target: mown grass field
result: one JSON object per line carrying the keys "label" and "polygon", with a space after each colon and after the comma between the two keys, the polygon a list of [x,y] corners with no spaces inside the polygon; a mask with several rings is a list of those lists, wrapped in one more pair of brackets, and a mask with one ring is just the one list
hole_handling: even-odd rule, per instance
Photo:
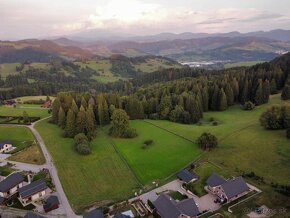
{"label": "mown grass field", "polygon": [[0,64],[0,74],[2,78],[7,79],[5,78],[9,75],[16,75],[20,73],[18,72],[16,72],[16,67],[20,65],[19,63],[11,63],[7,64]]}
{"label": "mown grass field", "polygon": [[163,59],[160,59],[156,58],[154,59],[150,59],[143,63],[137,64],[134,65],[135,69],[141,71],[141,72],[150,73],[156,71],[160,69],[175,68],[179,68],[182,66],[177,64],[172,64]]}
{"label": "mown grass field", "polygon": [[92,149],[92,154],[88,156],[83,156],[76,153],[73,148],[73,139],[63,138],[62,135],[62,131],[58,126],[42,121],[36,125],[36,128],[39,132],[44,140],[57,168],[59,177],[66,193],[72,206],[76,212],[83,212],[84,208],[94,204],[97,202],[99,206],[116,201],[122,200],[128,198],[134,194],[133,190],[137,187],[137,183],[133,175],[122,160],[117,154],[107,137],[102,131],[99,131],[95,140],[91,143]]}
{"label": "mown grass field", "polygon": [[[18,97],[13,100],[17,101],[15,102],[22,103],[26,101],[35,100],[43,100],[45,101],[47,97],[48,96],[26,96],[22,97]],[[50,99],[53,100],[56,98],[51,96],[50,95]]]}
{"label": "mown grass field", "polygon": [[242,111],[239,106],[234,106],[223,112],[211,112],[205,113],[204,120],[208,120],[212,117],[220,123],[217,127],[210,124],[198,125],[190,125],[178,124],[167,121],[149,121],[155,124],[169,130],[177,133],[192,140],[196,140],[203,132],[209,132],[217,136],[219,140],[219,148],[211,152],[207,153],[202,157],[220,165],[233,174],[239,174],[242,172],[247,172],[254,171],[257,175],[261,176],[270,181],[284,183],[289,182],[290,174],[290,143],[284,130],[274,131],[267,131],[260,126],[259,119],[260,115],[269,107],[274,104],[280,104],[285,103],[280,100],[280,95],[271,96],[269,104],[264,105],[257,107],[252,111]]}
{"label": "mown grass field", "polygon": [[263,61],[246,61],[248,62],[243,62],[231,63],[225,64],[224,67],[225,68],[227,69],[235,67],[248,67],[261,63],[263,63]]}
{"label": "mown grass field", "polygon": [[33,105],[23,105],[21,108],[21,104],[19,107],[12,107],[0,106],[0,116],[22,116],[24,111],[26,111],[30,117],[37,117],[44,118],[50,116],[48,113],[48,109],[39,108],[41,107],[38,104],[37,106]]}
{"label": "mown grass field", "polygon": [[9,157],[9,160],[27,163],[38,164],[44,164],[45,160],[41,150],[37,144],[35,144],[35,140],[34,136],[30,130],[31,129],[25,128],[27,127],[4,126],[0,126],[0,141],[4,140],[8,140],[12,141],[14,147],[16,147],[17,148],[12,151],[12,156]]}
{"label": "mown grass field", "polygon": [[[154,181],[164,180],[166,178],[184,167],[199,156],[201,152],[196,145],[191,142],[184,139],[141,120],[135,120],[130,122],[131,126],[136,129],[138,133],[138,137],[131,139],[126,139],[114,138],[113,141],[124,156],[137,175],[141,182],[145,185]],[[154,141],[154,143],[146,148],[142,148],[144,141],[150,139]]]}

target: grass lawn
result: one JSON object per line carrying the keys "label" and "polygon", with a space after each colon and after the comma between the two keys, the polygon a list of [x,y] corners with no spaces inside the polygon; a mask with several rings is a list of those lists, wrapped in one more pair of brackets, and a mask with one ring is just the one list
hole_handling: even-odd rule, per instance
{"label": "grass lawn", "polygon": [[58,126],[42,121],[36,125],[36,128],[39,132],[44,140],[57,168],[59,177],[64,188],[66,194],[72,206],[76,212],[83,212],[84,209],[90,205],[96,204],[99,206],[116,201],[126,199],[134,194],[133,190],[137,187],[137,183],[133,175],[121,159],[116,153],[114,149],[103,132],[99,131],[95,140],[91,143],[92,149],[92,154],[88,156],[83,156],[76,153],[73,148],[73,139],[63,138],[62,135],[62,131]]}
{"label": "grass lawn", "polygon": [[22,116],[24,111],[26,111],[30,117],[37,117],[44,118],[50,116],[48,113],[48,109],[32,108],[35,106],[31,105],[28,109],[28,104],[26,108],[16,107],[17,108],[12,107],[0,106],[0,115],[3,116]]}
{"label": "grass lawn", "polygon": [[222,176],[226,179],[230,178],[231,176],[226,170],[209,162],[203,162],[193,170],[199,177],[200,178],[196,181],[192,182],[192,184],[190,185],[193,189],[195,194],[201,197],[207,193],[204,188],[206,185],[206,181],[210,175],[214,172]]}
{"label": "grass lawn", "polygon": [[34,144],[29,147],[26,148],[19,152],[14,154],[8,158],[8,160],[20,162],[40,165],[45,164],[45,159],[43,154],[40,148],[37,144]]}
{"label": "grass lawn", "polygon": [[207,125],[197,126],[199,125],[188,125],[178,124],[167,121],[149,121],[184,136],[192,140],[196,140],[203,132],[210,132],[217,136],[219,140],[219,147],[214,151],[206,153],[203,158],[211,161],[221,166],[232,174],[239,174],[252,171],[270,181],[284,183],[289,183],[290,173],[290,145],[289,141],[286,137],[285,131],[269,131],[265,130],[260,126],[259,119],[260,115],[270,106],[274,104],[281,104],[280,95],[271,96],[269,104],[263,105],[256,108],[252,111],[243,111],[238,106],[234,106],[223,112],[211,112],[205,113],[204,119],[207,120],[212,117],[221,124],[217,126]]}
{"label": "grass lawn", "polygon": [[145,62],[144,63],[134,64],[135,69],[141,71],[141,72],[150,73],[156,71],[160,69],[175,68],[180,68],[181,66],[177,64],[172,64],[163,59],[156,58],[153,58],[149,59]]}
{"label": "grass lawn", "polygon": [[[47,96],[26,96],[22,97],[18,97],[14,99],[16,102],[21,103],[26,102],[24,101],[37,100],[46,100]],[[50,99],[53,100],[56,98],[51,96],[50,95]]]}
{"label": "grass lawn", "polygon": [[30,130],[31,129],[29,129],[25,127],[5,126],[0,126],[0,141],[7,140],[11,140],[13,144],[14,148],[15,147],[17,148],[12,152],[14,153],[30,146],[32,145],[35,139],[34,136]]}
{"label": "grass lawn", "polygon": [[8,63],[6,64],[0,64],[0,74],[3,80],[4,78],[5,80],[8,75],[16,75],[20,73],[18,72],[16,72],[16,67],[21,65],[18,63]]}
{"label": "grass lawn", "polygon": [[[114,138],[113,140],[119,149],[135,172],[139,179],[144,185],[157,180],[163,180],[184,167],[199,156],[201,152],[196,145],[191,142],[152,125],[141,120],[135,120],[130,122],[131,126],[132,127],[137,129],[138,137],[131,139],[124,139]],[[142,148],[144,141],[150,139],[151,139],[155,142],[146,149]]]}
{"label": "grass lawn", "polygon": [[247,67],[251,66],[261,63],[263,63],[263,61],[248,61],[244,62],[230,63],[224,65],[224,68],[229,69],[227,68],[240,67],[244,67],[242,66]]}

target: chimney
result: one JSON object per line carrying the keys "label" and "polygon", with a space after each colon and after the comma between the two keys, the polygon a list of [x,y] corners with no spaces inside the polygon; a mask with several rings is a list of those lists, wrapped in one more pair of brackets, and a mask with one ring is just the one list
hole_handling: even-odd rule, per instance
{"label": "chimney", "polygon": [[32,179],[32,175],[28,174],[27,176],[28,180],[28,184],[30,184]]}

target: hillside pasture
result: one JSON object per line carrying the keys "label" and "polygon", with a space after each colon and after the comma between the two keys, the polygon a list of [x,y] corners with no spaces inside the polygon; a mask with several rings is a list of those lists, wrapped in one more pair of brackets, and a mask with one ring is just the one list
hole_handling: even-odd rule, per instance
{"label": "hillside pasture", "polygon": [[212,118],[220,123],[218,126],[210,125],[190,125],[178,124],[167,121],[158,121],[150,120],[150,122],[181,135],[191,140],[195,140],[204,132],[209,132],[217,136],[219,143],[218,148],[211,152],[205,153],[202,158],[215,162],[226,170],[230,172],[234,175],[252,171],[270,181],[275,182],[285,183],[289,182],[290,174],[289,168],[290,158],[290,146],[289,139],[286,138],[286,134],[284,130],[272,131],[267,131],[260,126],[259,119],[260,115],[269,107],[274,104],[281,104],[285,103],[280,100],[280,95],[271,96],[269,104],[262,105],[257,107],[252,111],[244,111],[238,106],[234,106],[223,112],[208,112],[204,114],[204,120],[208,121]]}
{"label": "hillside pasture", "polygon": [[169,63],[171,62],[164,60],[166,59],[154,58],[149,58],[151,59],[146,59],[146,62],[135,64],[134,63],[134,68],[138,71],[140,71],[146,73],[151,73],[158,70],[162,69],[173,68],[180,68],[181,66],[182,65],[175,64]]}
{"label": "hillside pasture", "polygon": [[39,105],[27,105],[21,106],[22,105],[15,107],[0,106],[0,116],[22,116],[24,111],[26,111],[29,117],[37,117],[44,118],[50,116],[48,112],[48,109],[41,108]]}

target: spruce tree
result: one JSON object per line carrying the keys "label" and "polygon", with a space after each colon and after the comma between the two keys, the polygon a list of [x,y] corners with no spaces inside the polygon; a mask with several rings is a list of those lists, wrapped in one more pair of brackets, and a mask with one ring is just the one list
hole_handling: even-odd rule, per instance
{"label": "spruce tree", "polygon": [[270,85],[270,92],[273,96],[273,94],[277,94],[278,93],[277,86],[275,79],[272,79]]}
{"label": "spruce tree", "polygon": [[76,132],[76,118],[75,114],[72,109],[68,109],[70,110],[68,111],[66,121],[65,134],[67,137],[71,137],[71,138],[75,136]]}
{"label": "spruce tree", "polygon": [[61,105],[59,99],[57,98],[53,101],[52,108],[52,117],[51,119],[53,123],[57,124],[58,122],[58,114],[60,106]]}
{"label": "spruce tree", "polygon": [[230,106],[234,104],[234,94],[231,86],[228,82],[225,87],[225,91],[224,89],[227,99],[227,105]]}
{"label": "spruce tree", "polygon": [[227,97],[222,87],[219,92],[218,99],[218,103],[219,101],[218,105],[218,109],[219,111],[223,111],[227,109],[227,105],[228,105],[227,101]]}
{"label": "spruce tree", "polygon": [[255,94],[254,100],[256,105],[260,105],[263,104],[263,86],[262,81],[259,81],[258,87],[257,88]]}
{"label": "spruce tree", "polygon": [[65,113],[62,107],[60,107],[58,114],[58,125],[62,128],[64,128],[65,127],[66,119]]}
{"label": "spruce tree", "polygon": [[87,121],[85,108],[81,105],[80,109],[77,115],[76,122],[77,133],[84,133],[85,135],[87,134],[86,123]]}
{"label": "spruce tree", "polygon": [[77,114],[79,110],[77,105],[74,99],[72,101],[71,108],[70,108],[75,114],[76,115]]}
{"label": "spruce tree", "polygon": [[86,124],[86,128],[88,132],[93,132],[95,129],[95,117],[93,109],[93,106],[91,105],[89,105],[88,110],[86,112],[86,120],[87,118]]}

